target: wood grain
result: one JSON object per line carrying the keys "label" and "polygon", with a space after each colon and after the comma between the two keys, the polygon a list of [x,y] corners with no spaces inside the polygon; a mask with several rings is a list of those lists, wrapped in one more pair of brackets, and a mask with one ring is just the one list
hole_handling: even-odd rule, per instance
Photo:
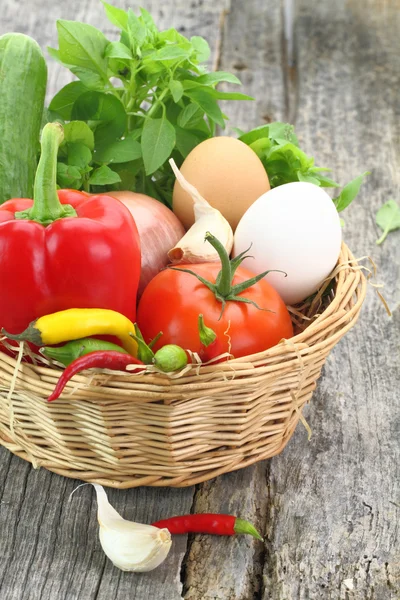
{"label": "wood grain", "polygon": [[[319,164],[330,166],[341,183],[368,169],[372,171],[359,198],[345,214],[345,239],[356,256],[371,255],[379,266],[379,280],[385,282],[384,294],[394,314],[389,320],[371,286],[359,323],[331,354],[305,417],[314,431],[310,442],[300,425],[285,451],[274,459],[190,489],[147,489],[108,492],[113,505],[127,518],[145,522],[187,511],[228,511],[253,521],[266,537],[266,545],[242,536],[235,539],[201,536],[176,538],[167,562],[151,574],[136,575],[119,572],[105,558],[98,543],[94,491],[87,485],[68,498],[78,482],[61,478],[44,470],[35,471],[26,463],[0,448],[0,600],[184,599],[189,600],[395,600],[400,597],[399,508],[399,467],[400,411],[397,391],[400,379],[399,344],[399,284],[400,275],[399,232],[390,235],[382,247],[374,246],[379,233],[373,217],[378,207],[391,197],[399,199],[400,179],[400,55],[397,48],[400,17],[399,3],[355,0],[313,3],[297,0],[293,25],[293,65],[289,61],[283,28],[282,7],[289,2],[225,0],[158,1],[142,1],[161,27],[175,26],[188,35],[205,35],[214,51],[210,64],[236,73],[244,83],[243,91],[258,98],[252,103],[229,103],[230,127],[248,128],[276,119],[295,119],[301,143]],[[65,2],[4,0],[0,33],[15,30],[31,34],[44,47],[56,44],[55,19],[62,18],[86,21],[112,35],[98,0],[72,0]],[[66,70],[49,61],[48,98],[70,79]],[[136,8],[139,3],[116,1],[116,6]]]}
{"label": "wood grain", "polygon": [[399,345],[399,237],[395,233],[380,249],[374,244],[379,234],[374,221],[375,212],[385,201],[399,192],[399,106],[400,62],[397,50],[400,13],[392,3],[386,3],[384,10],[378,10],[376,4],[353,1],[312,4],[299,1],[295,28],[297,83],[296,125],[302,142],[318,159],[319,164],[332,166],[339,181],[345,182],[367,169],[372,170],[359,198],[345,213],[345,237],[356,256],[371,255],[378,266],[379,280],[385,282],[384,294],[394,314],[389,319],[371,287],[357,327],[335,348],[326,365],[324,375],[306,415],[313,432],[311,442],[306,444],[304,431],[299,430],[283,454],[271,461],[269,488],[272,499],[267,520],[267,558],[264,571],[264,599],[348,598],[385,600],[398,598],[400,593],[399,510],[393,503],[399,500],[399,404],[397,391],[400,378]]}

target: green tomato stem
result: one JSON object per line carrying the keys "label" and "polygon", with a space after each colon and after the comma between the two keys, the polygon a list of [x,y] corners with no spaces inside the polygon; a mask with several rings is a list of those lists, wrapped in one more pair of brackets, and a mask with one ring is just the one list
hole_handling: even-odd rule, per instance
{"label": "green tomato stem", "polygon": [[207,347],[214,342],[217,336],[214,330],[209,327],[205,325],[203,316],[201,313],[198,318],[198,324],[199,334],[200,340],[203,346]]}
{"label": "green tomato stem", "polygon": [[214,248],[217,252],[221,261],[221,274],[219,283],[216,285],[217,293],[223,298],[229,296],[232,290],[232,275],[231,264],[228,253],[222,243],[214,236],[208,231],[205,236],[205,241],[208,241]]}

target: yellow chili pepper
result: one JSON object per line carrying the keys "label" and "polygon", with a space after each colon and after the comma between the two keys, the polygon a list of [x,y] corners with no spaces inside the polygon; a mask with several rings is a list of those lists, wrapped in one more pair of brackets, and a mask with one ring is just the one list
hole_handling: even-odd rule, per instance
{"label": "yellow chili pepper", "polygon": [[17,335],[9,333],[2,328],[2,333],[9,338],[20,341],[25,340],[38,346],[51,345],[95,335],[112,335],[119,338],[125,350],[133,356],[137,356],[137,342],[128,334],[135,333],[134,324],[125,316],[115,311],[107,309],[69,309],[41,317],[31,322],[25,331]]}

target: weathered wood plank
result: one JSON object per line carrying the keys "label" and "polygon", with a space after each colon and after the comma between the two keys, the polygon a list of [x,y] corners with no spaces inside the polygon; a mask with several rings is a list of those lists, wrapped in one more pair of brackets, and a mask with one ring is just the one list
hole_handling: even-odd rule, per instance
{"label": "weathered wood plank", "polygon": [[[282,47],[283,23],[280,3],[258,1],[249,3],[244,11],[242,2],[233,0],[225,16],[220,56],[218,68],[235,73],[243,83],[243,92],[256,98],[255,102],[228,103],[224,109],[230,118],[228,132],[234,127],[246,129],[275,120],[285,120],[285,73],[282,69],[283,56]],[[262,543],[243,537],[233,540],[196,536],[190,540],[185,566],[184,599],[189,600],[205,599],[242,600],[260,597],[262,586],[262,570],[265,557],[265,550]],[[195,512],[226,512],[254,522],[263,534],[266,526],[265,521],[268,502],[268,481],[269,463],[264,461],[249,468],[226,475],[199,487],[193,508]]]}
{"label": "weathered wood plank", "polygon": [[[182,593],[180,567],[186,547],[186,538],[177,538],[167,562],[150,576],[122,574],[106,561],[97,540],[94,495],[89,487],[81,488],[68,504],[68,496],[77,483],[43,471],[34,472],[27,464],[0,449],[0,597],[5,600],[121,598],[178,598],[226,600],[332,598],[385,600],[399,597],[398,510],[392,502],[399,503],[398,402],[395,392],[400,377],[398,357],[399,307],[398,284],[400,267],[398,237],[390,236],[381,249],[375,250],[374,210],[399,190],[399,105],[396,99],[400,69],[395,45],[400,16],[393,3],[364,2],[298,3],[295,30],[298,86],[296,90],[296,71],[283,65],[281,8],[279,3],[255,1],[250,3],[231,2],[222,40],[217,26],[228,3],[220,1],[164,2],[162,6],[156,0],[142,4],[155,15],[159,25],[185,27],[185,35],[204,34],[214,50],[220,48],[219,68],[238,72],[247,92],[257,96],[257,103],[230,105],[231,124],[245,128],[295,114],[304,147],[318,158],[318,163],[331,165],[342,182],[369,167],[375,169],[359,201],[347,212],[345,238],[358,256],[371,252],[379,264],[380,278],[386,282],[385,295],[395,314],[390,323],[371,290],[358,327],[334,350],[306,416],[315,433],[309,445],[300,426],[282,456],[198,487],[193,510],[229,511],[254,521],[267,535],[266,547],[243,537],[236,540],[197,536],[190,545],[182,575],[185,585]],[[7,1],[3,7],[0,33],[14,29],[33,35],[43,46],[55,44],[55,18],[78,19],[103,28],[105,21],[97,0],[72,1],[56,6],[46,0],[34,0],[24,6]],[[194,490],[144,490],[109,491],[111,502],[128,518],[145,521],[189,510]],[[70,79],[67,73],[51,63],[49,77],[49,97]],[[114,2],[122,7],[138,3]]]}
{"label": "weathered wood plank", "polygon": [[[186,549],[186,535],[176,538],[168,560],[151,575],[134,575],[120,572],[106,560],[97,539],[96,509],[93,490],[88,487],[78,491],[69,504],[67,498],[79,482],[64,479],[43,470],[36,472],[25,462],[0,449],[0,597],[4,600],[41,600],[121,598],[134,597],[138,599],[153,598],[171,600],[181,598],[180,566]],[[43,48],[56,45],[56,18],[73,19],[89,23],[103,29],[111,38],[113,30],[106,20],[101,5],[97,0],[56,3],[34,0],[21,7],[21,3],[7,2],[2,7],[2,19],[0,23],[0,35],[8,31],[19,31],[34,37]],[[118,491],[110,490],[109,497],[117,509],[127,518],[143,522],[150,522],[169,514],[190,512],[194,488],[178,490],[144,488],[139,490]],[[199,0],[198,2],[165,2],[162,7],[156,1],[143,3],[161,27],[177,26],[188,35],[205,34],[215,52],[218,43],[220,15],[224,2]],[[67,71],[49,59],[48,99],[71,78]],[[114,2],[121,7],[138,8],[139,3]],[[197,18],[200,10],[202,18]]]}
{"label": "weathered wood plank", "polygon": [[318,158],[319,164],[332,166],[339,180],[345,182],[368,168],[372,172],[359,198],[345,214],[344,237],[357,256],[370,254],[378,264],[379,280],[386,282],[384,294],[393,311],[392,320],[387,317],[374,291],[370,289],[358,325],[336,348],[328,360],[323,377],[306,415],[314,434],[308,445],[305,434],[299,429],[283,454],[271,461],[270,495],[271,503],[267,520],[267,559],[264,572],[264,600],[320,598],[386,600],[398,598],[400,593],[399,510],[393,503],[399,501],[399,425],[400,409],[397,391],[400,378],[399,346],[399,236],[394,233],[380,249],[374,245],[378,235],[374,215],[379,206],[399,191],[399,104],[397,94],[400,82],[400,63],[398,49],[400,13],[395,3],[353,2],[298,3],[295,31],[297,67],[297,127],[305,147]]}

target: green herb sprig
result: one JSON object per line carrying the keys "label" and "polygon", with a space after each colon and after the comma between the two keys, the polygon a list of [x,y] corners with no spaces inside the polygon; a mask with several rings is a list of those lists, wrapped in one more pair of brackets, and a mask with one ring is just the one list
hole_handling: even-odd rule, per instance
{"label": "green herb sprig", "polygon": [[[300,149],[299,144],[293,125],[281,122],[274,122],[256,128],[246,133],[239,131],[239,139],[251,147],[259,157],[263,164],[269,177],[270,184],[272,188],[291,182],[308,182],[323,187],[340,188],[340,184],[327,177],[325,173],[330,172],[329,168],[315,166],[313,157],[308,156],[305,152]],[[332,200],[339,212],[347,208],[357,195],[359,191],[364,178],[370,172],[365,172],[344,186],[340,194]]]}
{"label": "green herb sprig", "polygon": [[73,21],[57,20],[59,49],[48,48],[50,55],[69,69],[79,80],[68,84],[57,93],[50,103],[47,119],[66,121],[66,138],[59,155],[58,184],[63,187],[99,192],[121,189],[130,189],[149,194],[170,206],[174,177],[167,161],[172,156],[179,167],[190,151],[202,141],[213,136],[217,126],[224,127],[226,118],[218,104],[219,100],[252,100],[242,93],[223,92],[216,89],[218,82],[240,84],[238,77],[226,72],[208,73],[203,63],[209,59],[210,51],[207,41],[197,35],[188,39],[173,28],[160,32],[149,13],[141,8],[139,17],[131,10],[125,11],[102,1],[109,21],[119,29],[119,41],[110,41],[101,31],[90,25]]}

